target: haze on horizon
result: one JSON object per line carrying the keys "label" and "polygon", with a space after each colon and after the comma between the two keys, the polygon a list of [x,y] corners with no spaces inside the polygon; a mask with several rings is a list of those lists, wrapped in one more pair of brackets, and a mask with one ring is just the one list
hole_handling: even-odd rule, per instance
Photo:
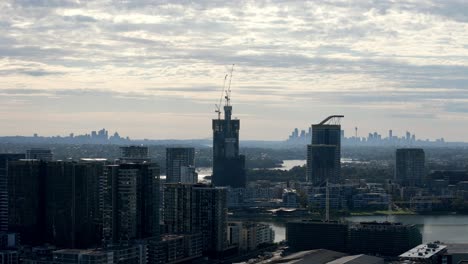
{"label": "haze on horizon", "polygon": [[394,130],[394,135],[402,136],[407,130],[415,133],[418,138],[444,138],[450,141],[468,141],[468,7],[464,0],[342,1],[338,0],[294,1],[169,1],[153,1],[145,0],[123,1],[5,0],[0,3],[0,135],[66,135],[71,132],[84,133],[104,127],[132,138],[171,139],[211,138],[211,119],[216,117],[214,104],[218,101],[224,77],[231,64],[236,64],[232,85],[233,116],[241,118],[241,139],[283,140],[296,127],[303,129],[331,114],[344,114],[343,127],[349,136],[358,125],[361,137],[374,130],[386,135],[389,128]]}

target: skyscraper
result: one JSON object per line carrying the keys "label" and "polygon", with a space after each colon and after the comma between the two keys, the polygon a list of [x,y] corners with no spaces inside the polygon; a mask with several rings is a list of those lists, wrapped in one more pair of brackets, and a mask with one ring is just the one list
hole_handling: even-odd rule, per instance
{"label": "skyscraper", "polygon": [[106,166],[104,169],[103,198],[103,240],[106,245],[121,245],[127,244],[134,239],[149,238],[159,238],[159,165],[150,163],[131,163],[127,164],[123,164]]}
{"label": "skyscraper", "polygon": [[166,183],[175,183],[179,182],[184,183],[197,183],[197,174],[195,171],[194,163],[195,149],[193,148],[166,148]]}
{"label": "skyscraper", "polygon": [[31,148],[33,149],[28,149],[26,152],[26,159],[36,159],[44,161],[51,161],[53,158],[53,154],[51,150],[50,149],[36,148]]}
{"label": "skyscraper", "polygon": [[8,162],[14,161],[25,158],[25,154],[0,154],[0,232],[6,232],[8,229]]}
{"label": "skyscraper", "polygon": [[403,149],[397,149],[396,152],[395,177],[395,180],[400,182],[403,186],[422,186],[425,175],[425,154],[423,149],[417,148],[405,148]]}
{"label": "skyscraper", "polygon": [[331,182],[340,182],[341,166],[340,160],[341,156],[341,127],[339,123],[342,116],[330,116],[318,124],[312,125],[312,144],[308,145],[307,158],[307,180],[315,184],[322,184],[327,180]]}
{"label": "skyscraper", "polygon": [[246,185],[245,156],[239,154],[239,138],[240,120],[236,119],[232,121],[232,107],[229,103],[229,97],[226,95],[227,101],[224,107],[224,119],[212,119],[213,139],[213,168],[212,183],[216,186],[229,186],[235,188],[245,187]]}
{"label": "skyscraper", "polygon": [[225,188],[215,187],[209,185],[197,184],[170,183],[165,185],[164,204],[164,222],[169,233],[180,234],[202,234],[203,246],[203,251],[208,252],[220,252],[224,250],[227,244],[227,191]]}

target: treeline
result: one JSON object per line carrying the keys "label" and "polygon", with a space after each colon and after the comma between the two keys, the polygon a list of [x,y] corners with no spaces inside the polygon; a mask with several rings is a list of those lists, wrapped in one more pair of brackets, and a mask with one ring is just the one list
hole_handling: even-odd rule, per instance
{"label": "treeline", "polygon": [[296,166],[289,170],[285,170],[275,169],[271,170],[263,169],[253,169],[247,170],[247,177],[249,181],[268,180],[273,182],[277,182],[296,181],[305,181],[306,175],[306,166]]}

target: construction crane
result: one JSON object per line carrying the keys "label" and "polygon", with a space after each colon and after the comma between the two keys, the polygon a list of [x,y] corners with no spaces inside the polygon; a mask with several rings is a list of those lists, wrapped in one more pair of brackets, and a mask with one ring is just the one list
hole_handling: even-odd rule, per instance
{"label": "construction crane", "polygon": [[215,111],[218,115],[218,119],[220,119],[221,111],[221,109],[220,109],[224,93],[226,84],[226,79],[227,81],[228,74],[226,74],[224,78],[224,80],[222,89],[220,98],[218,104],[215,104],[216,109]]}
{"label": "construction crane", "polygon": [[232,64],[232,67],[229,74],[230,78],[229,76],[229,82],[228,87],[226,91],[226,97],[225,95],[226,102],[226,106],[229,106],[230,104],[231,87],[231,83],[234,69],[235,64]]}

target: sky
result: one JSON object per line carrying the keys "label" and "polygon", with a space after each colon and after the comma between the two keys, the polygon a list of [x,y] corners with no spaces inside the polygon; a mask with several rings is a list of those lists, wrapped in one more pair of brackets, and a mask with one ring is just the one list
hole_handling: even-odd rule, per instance
{"label": "sky", "polygon": [[387,135],[389,128],[399,137],[409,130],[419,138],[444,138],[451,141],[468,141],[468,2],[464,0],[358,0],[354,1],[334,0],[294,1],[279,0],[263,1],[228,1],[88,0],[1,0],[0,8],[0,135],[61,135],[87,133],[104,127],[131,138],[168,139],[211,138],[211,119],[216,118],[215,105],[219,101],[225,74],[235,64],[231,85],[233,116],[241,120],[241,139],[284,140],[295,127],[304,129],[332,114],[344,114],[342,125],[347,136],[352,135],[356,126],[360,137],[374,131]]}

